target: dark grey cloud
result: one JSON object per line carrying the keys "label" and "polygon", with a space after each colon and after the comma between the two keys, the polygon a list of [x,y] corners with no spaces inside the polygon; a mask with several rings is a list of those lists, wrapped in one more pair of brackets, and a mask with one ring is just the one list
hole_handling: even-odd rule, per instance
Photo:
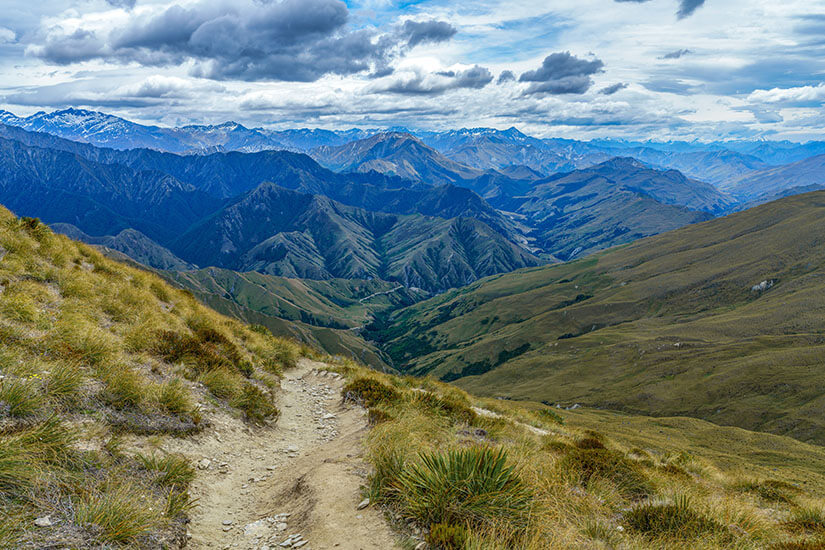
{"label": "dark grey cloud", "polygon": [[127,9],[132,9],[136,4],[136,0],[106,0],[107,3],[112,6],[115,7]]}
{"label": "dark grey cloud", "polygon": [[128,25],[113,30],[103,39],[82,28],[69,36],[53,29],[42,41],[29,49],[29,53],[50,62],[63,65],[98,58],[124,63],[138,63],[145,66],[179,65],[192,59],[194,63],[193,75],[219,80],[235,79],[249,81],[272,80],[312,82],[327,74],[346,75],[369,72],[376,76],[391,75],[390,61],[405,49],[420,43],[448,41],[457,31],[450,24],[438,21],[407,22],[382,34],[371,28],[353,29],[349,23],[350,13],[342,0],[285,0],[278,2],[251,0],[231,3],[204,1],[189,7],[174,5],[153,16],[134,16]]}
{"label": "dark grey cloud", "polygon": [[[691,15],[700,7],[705,3],[705,0],[679,0],[679,7],[677,13],[677,18],[682,19]],[[614,0],[615,2],[622,3],[644,3],[651,0]]]}
{"label": "dark grey cloud", "polygon": [[493,80],[493,76],[489,69],[477,66],[461,71],[446,71],[435,73],[431,75],[418,74],[411,78],[399,78],[386,85],[378,87],[374,91],[407,95],[438,95],[450,90],[459,89],[480,89],[485,87]]}
{"label": "dark grey cloud", "polygon": [[500,84],[516,80],[516,77],[513,71],[509,70],[503,70],[500,74],[497,80],[497,84]]}
{"label": "dark grey cloud", "polygon": [[604,65],[602,61],[598,59],[587,60],[576,57],[569,52],[557,52],[546,57],[538,69],[526,72],[520,75],[519,81],[531,83],[525,92],[526,95],[537,94],[549,94],[553,95],[566,94],[584,94],[593,84],[591,76],[601,71]]}
{"label": "dark grey cloud", "polygon": [[691,15],[700,7],[705,4],[705,0],[680,0],[680,6],[677,12],[677,17],[681,19],[687,17]]}
{"label": "dark grey cloud", "polygon": [[680,49],[673,51],[669,52],[661,56],[660,59],[668,60],[673,59],[679,59],[694,52],[689,49]]}
{"label": "dark grey cloud", "polygon": [[626,83],[617,83],[606,87],[599,90],[599,93],[603,95],[612,95],[623,89],[627,88],[630,85]]}
{"label": "dark grey cloud", "polygon": [[401,36],[406,39],[408,47],[413,47],[419,44],[426,43],[437,43],[446,41],[450,39],[457,33],[457,29],[450,24],[444,21],[432,20],[419,22],[407,20],[401,28]]}

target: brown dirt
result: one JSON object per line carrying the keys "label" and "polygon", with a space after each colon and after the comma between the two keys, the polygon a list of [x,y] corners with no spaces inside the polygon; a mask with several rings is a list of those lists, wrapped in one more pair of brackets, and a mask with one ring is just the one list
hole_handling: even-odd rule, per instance
{"label": "brown dirt", "polygon": [[318,373],[326,368],[325,364],[302,359],[297,368],[285,374],[278,392],[278,406],[282,414],[274,427],[251,429],[224,410],[208,414],[212,426],[193,438],[164,441],[163,450],[182,453],[198,464],[198,475],[192,486],[192,495],[199,500],[187,532],[192,536],[186,548],[198,549],[282,550],[280,544],[293,535],[301,535],[293,547],[308,550],[332,549],[383,550],[397,547],[396,539],[379,510],[371,507],[357,511],[368,469],[363,457],[363,440],[367,432],[366,414],[361,408],[342,405],[340,394],[343,379]]}

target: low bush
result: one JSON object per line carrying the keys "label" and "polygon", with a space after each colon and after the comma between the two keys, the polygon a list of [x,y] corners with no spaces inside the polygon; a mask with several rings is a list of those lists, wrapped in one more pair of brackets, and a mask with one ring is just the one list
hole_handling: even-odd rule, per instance
{"label": "low bush", "polygon": [[487,448],[474,447],[465,449],[419,455],[419,460],[405,465],[399,477],[396,488],[403,512],[406,516],[424,525],[443,524],[477,526],[497,524],[506,524],[515,529],[522,529],[526,526],[533,499],[532,492],[520,478],[512,466],[508,466],[506,451]]}

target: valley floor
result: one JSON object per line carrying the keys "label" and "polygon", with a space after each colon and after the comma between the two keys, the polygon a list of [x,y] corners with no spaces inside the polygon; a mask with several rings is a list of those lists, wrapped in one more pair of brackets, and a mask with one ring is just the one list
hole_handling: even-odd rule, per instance
{"label": "valley floor", "polygon": [[[340,395],[343,379],[324,370],[326,364],[302,359],[297,369],[286,372],[277,395],[281,415],[274,427],[254,429],[221,410],[210,418],[211,427],[192,439],[171,439],[162,443],[163,450],[185,454],[199,469],[190,494],[198,499],[188,531],[189,541],[187,548],[256,550],[281,548],[281,544],[290,539],[294,541],[291,547],[306,550],[339,549],[366,550],[385,550],[396,546],[395,537],[378,509],[370,508],[358,509],[368,469],[363,457],[363,440],[367,432],[367,421],[363,409],[342,404]],[[139,443],[150,446],[152,439]]]}

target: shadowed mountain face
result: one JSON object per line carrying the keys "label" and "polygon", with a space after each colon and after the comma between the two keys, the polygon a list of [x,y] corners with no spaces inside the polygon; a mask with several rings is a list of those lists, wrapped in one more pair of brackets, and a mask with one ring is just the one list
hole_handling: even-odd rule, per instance
{"label": "shadowed mountain face", "polygon": [[487,275],[537,264],[541,262],[482,222],[469,218],[442,219],[417,215],[403,216],[374,212],[340,204],[324,196],[302,194],[270,184],[262,184],[257,189],[195,226],[172,245],[172,249],[183,258],[199,265],[215,265],[243,271],[252,270],[275,275],[320,279],[335,278],[381,278],[398,281],[406,286],[438,291],[465,284]]}
{"label": "shadowed mountain face", "polygon": [[486,279],[395,313],[376,333],[399,368],[418,374],[431,373],[489,395],[584,404],[664,415],[698,416],[720,423],[793,435],[799,439],[825,442],[825,422],[819,412],[825,404],[825,386],[818,367],[825,352],[825,297],[825,249],[821,245],[825,215],[825,193],[817,192],[784,199],[743,212],[646,239],[567,264],[530,269]]}

